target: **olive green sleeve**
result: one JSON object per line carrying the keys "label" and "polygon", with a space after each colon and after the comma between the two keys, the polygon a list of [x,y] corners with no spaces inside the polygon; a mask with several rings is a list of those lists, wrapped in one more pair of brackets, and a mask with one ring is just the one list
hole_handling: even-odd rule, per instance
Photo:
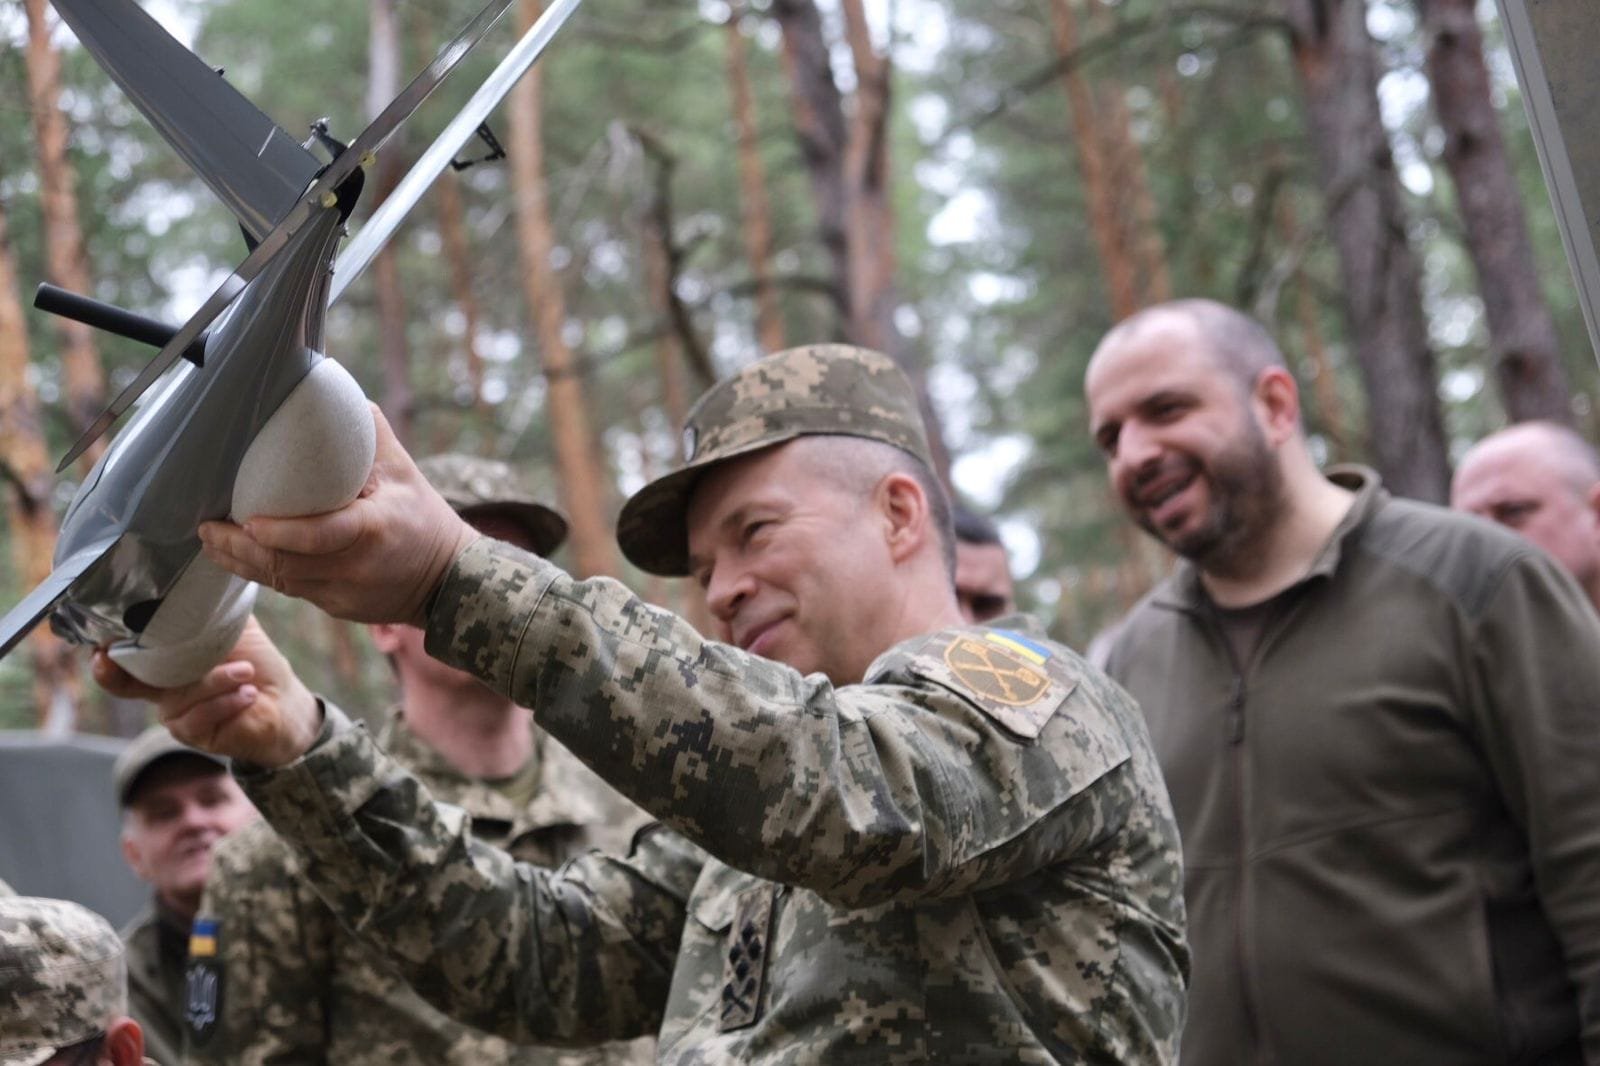
{"label": "olive green sleeve", "polygon": [[1470,696],[1489,765],[1509,814],[1526,835],[1534,880],[1543,909],[1560,942],[1580,1013],[1586,1061],[1600,1064],[1600,883],[1600,620],[1578,586],[1548,558],[1531,551],[1515,558],[1487,597],[1470,633],[1474,690]]}

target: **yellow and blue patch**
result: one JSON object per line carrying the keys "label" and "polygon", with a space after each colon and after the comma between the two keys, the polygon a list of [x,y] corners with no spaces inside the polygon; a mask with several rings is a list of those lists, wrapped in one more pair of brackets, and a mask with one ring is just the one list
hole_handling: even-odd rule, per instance
{"label": "yellow and blue patch", "polygon": [[217,955],[219,923],[215,920],[202,918],[193,923],[189,945],[189,955],[193,958],[205,958]]}
{"label": "yellow and blue patch", "polygon": [[992,629],[984,633],[985,639],[1013,651],[1036,665],[1042,665],[1054,655],[1051,649],[1012,630],[1000,629]]}
{"label": "yellow and blue patch", "polygon": [[196,919],[192,926],[189,944],[189,958],[185,973],[185,989],[183,1007],[184,1022],[188,1031],[188,1043],[195,1048],[205,1047],[219,1026],[224,978],[219,951],[220,921],[204,917]]}

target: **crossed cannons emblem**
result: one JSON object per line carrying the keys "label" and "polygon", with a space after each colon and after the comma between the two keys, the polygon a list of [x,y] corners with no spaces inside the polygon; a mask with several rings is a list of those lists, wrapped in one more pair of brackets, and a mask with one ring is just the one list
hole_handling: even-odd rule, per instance
{"label": "crossed cannons emblem", "polygon": [[1038,700],[1049,687],[1049,679],[1040,670],[999,646],[972,637],[962,637],[948,647],[944,655],[945,662],[959,680],[983,697],[1008,706],[1025,706]]}

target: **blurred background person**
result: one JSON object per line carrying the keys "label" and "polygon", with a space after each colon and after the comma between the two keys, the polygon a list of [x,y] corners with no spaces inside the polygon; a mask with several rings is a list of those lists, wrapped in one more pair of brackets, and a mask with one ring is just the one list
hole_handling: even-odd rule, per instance
{"label": "blurred background person", "polygon": [[996,525],[992,520],[961,506],[955,506],[952,514],[957,542],[955,580],[958,603],[963,616],[968,623],[980,623],[1015,612],[1014,587],[1007,554]]}
{"label": "blurred background person", "polygon": [[[127,1014],[123,943],[104,919],[76,903],[34,897],[0,896],[0,1066],[137,1066],[148,1061],[140,1025]],[[178,1066],[175,1058],[159,1066]]]}
{"label": "blurred background person", "polygon": [[1600,610],[1600,454],[1575,431],[1552,422],[1523,422],[1486,437],[1470,449],[1457,467],[1451,486],[1451,506],[1501,523],[1539,546],[1573,575],[1596,608]]}
{"label": "blurred background person", "polygon": [[[186,1060],[196,1066],[263,1066],[268,1063],[345,1066],[468,1066],[629,1063],[653,1061],[651,1038],[575,1051],[513,1045],[451,1020],[425,1002],[383,961],[344,929],[298,873],[292,852],[264,821],[246,829],[220,847],[191,944]],[[532,714],[470,676],[427,655],[421,629],[403,625],[369,626],[372,641],[392,665],[401,695],[377,732],[380,746],[423,781],[433,796],[466,812],[476,837],[526,861],[555,866],[594,847],[621,854],[647,818],[532,723]],[[464,455],[439,455],[420,461],[419,469],[447,501],[479,531],[544,556],[557,549],[567,533],[565,518],[533,497],[506,463]]]}
{"label": "blurred background person", "polygon": [[124,929],[129,1009],[144,1031],[144,1045],[159,1062],[180,1062],[186,960],[191,925],[202,895],[216,845],[226,835],[256,818],[256,812],[228,772],[226,761],[181,744],[162,726],[151,726],[130,744],[114,763],[113,778],[122,814],[121,847],[128,866],[152,889],[149,907]]}

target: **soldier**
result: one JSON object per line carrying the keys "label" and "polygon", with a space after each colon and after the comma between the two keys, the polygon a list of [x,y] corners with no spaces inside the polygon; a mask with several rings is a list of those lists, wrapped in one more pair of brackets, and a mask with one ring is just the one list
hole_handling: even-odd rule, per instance
{"label": "soldier", "polygon": [[1600,454],[1571,428],[1547,422],[1527,422],[1510,427],[1481,440],[1466,453],[1456,471],[1451,488],[1451,506],[1503,524],[1544,549],[1576,579],[1596,609],[1600,611]]}
{"label": "soldier", "polygon": [[1015,610],[1014,588],[1007,554],[998,530],[993,521],[957,505],[953,514],[956,549],[955,590],[963,618],[970,623],[981,623],[1005,616]]}
{"label": "soldier", "polygon": [[225,565],[352,616],[426,623],[429,651],[532,707],[541,724],[620,790],[671,826],[641,835],[627,860],[591,855],[554,870],[522,865],[473,841],[461,813],[437,804],[335,709],[321,707],[254,627],[227,662],[194,686],[165,694],[142,687],[97,655],[97,677],[125,694],[156,697],[173,728],[257,765],[240,775],[331,907],[448,1013],[516,1039],[586,1042],[659,1029],[661,1062],[1171,1062],[1177,1048],[1186,971],[1177,834],[1136,706],[1097,671],[1035,631],[963,626],[953,593],[953,532],[910,385],[887,357],[858,348],[814,345],[753,362],[700,399],[685,430],[685,464],[636,493],[623,509],[618,536],[628,557],[648,572],[693,575],[726,643],[714,642],[610,580],[577,581],[542,559],[475,535],[428,488],[385,426],[369,492],[350,508],[317,519],[202,528],[209,552]]}
{"label": "soldier", "polygon": [[1272,337],[1252,319],[1212,301],[1185,300],[1146,309],[1111,330],[1092,357],[1085,380],[1092,424],[1115,490],[1135,521],[1184,559],[1125,619],[1107,667],[1137,698],[1147,717],[1183,833],[1195,971],[1183,1066],[1402,1064],[1409,1066],[1600,1063],[1600,675],[1600,623],[1569,576],[1520,537],[1439,507],[1389,497],[1368,468],[1317,469],[1304,436],[1296,386]]}
{"label": "soldier", "polygon": [[223,760],[180,743],[163,726],[149,727],[119,755],[113,766],[114,787],[122,812],[121,845],[125,860],[137,876],[152,887],[150,905],[121,932],[127,948],[128,997],[131,1014],[139,1021],[149,1053],[163,1063],[178,1063],[183,1037],[185,959],[190,930],[217,844],[228,834],[256,818],[255,810],[232,779]]}
{"label": "soldier", "polygon": [[127,1015],[123,943],[105,920],[86,908],[67,901],[15,895],[0,897],[0,1066],[137,1066],[145,1062],[143,1034],[138,1023]]}
{"label": "soldier", "polygon": [[[254,1066],[269,1063],[405,1066],[641,1062],[651,1059],[648,1039],[632,1052],[622,1045],[580,1053],[517,1047],[449,1020],[425,1004],[381,958],[341,928],[296,867],[294,854],[264,822],[242,830],[219,848],[195,929],[190,966],[188,1062],[195,1066]],[[379,746],[423,783],[437,800],[454,805],[472,818],[472,835],[525,861],[554,866],[593,847],[621,852],[646,818],[534,726],[528,713],[470,676],[426,656],[420,631],[408,625],[372,626],[373,642],[389,657],[400,685],[401,702],[377,737]],[[538,554],[550,554],[565,537],[566,521],[529,495],[506,464],[458,454],[423,459],[418,468],[454,509],[477,529]]]}

